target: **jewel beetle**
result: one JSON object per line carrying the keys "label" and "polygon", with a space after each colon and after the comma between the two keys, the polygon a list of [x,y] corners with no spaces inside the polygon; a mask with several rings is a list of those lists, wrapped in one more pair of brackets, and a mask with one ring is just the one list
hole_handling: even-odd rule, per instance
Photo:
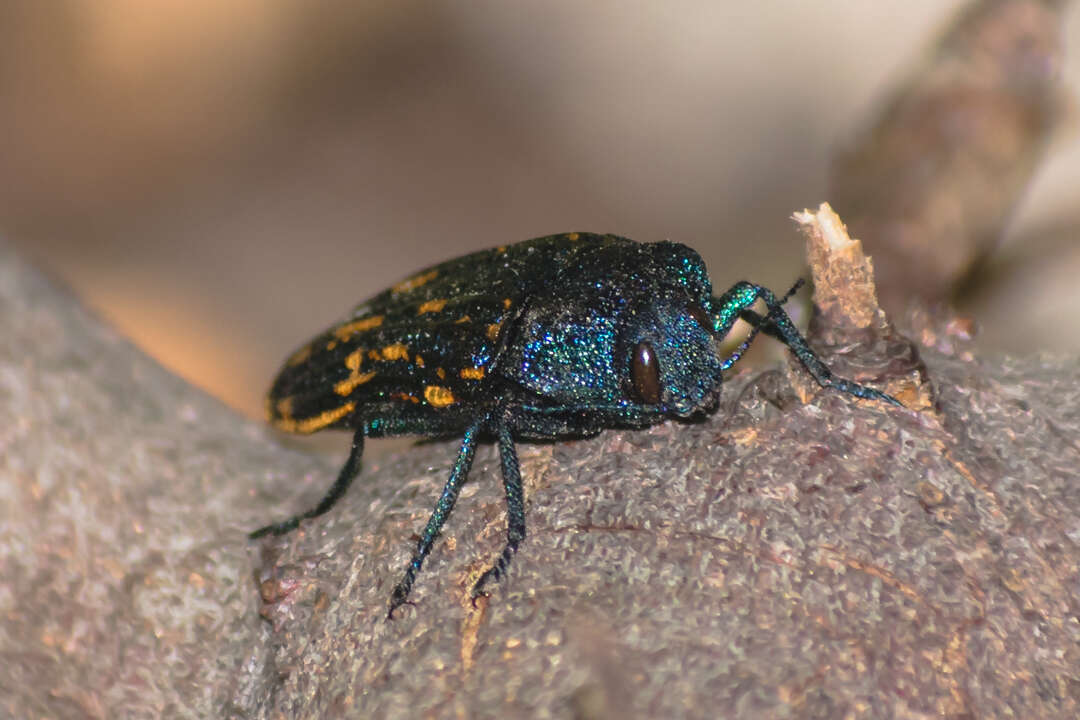
{"label": "jewel beetle", "polygon": [[[343,320],[292,353],[272,385],[267,400],[270,424],[286,432],[309,433],[329,428],[353,431],[352,449],[335,482],[313,509],[250,533],[252,538],[288,533],[304,520],[325,514],[342,497],[359,470],[365,438],[402,435],[463,437],[455,462],[410,561],[391,595],[388,616],[403,604],[468,475],[478,441],[487,436],[497,441],[507,507],[507,538],[500,556],[473,586],[474,599],[502,576],[526,535],[523,491],[515,441],[590,436],[609,428],[644,428],[671,418],[686,418],[715,411],[724,374],[739,358],[760,330],[784,343],[819,384],[862,398],[900,404],[888,394],[835,376],[814,353],[781,306],[791,293],[779,299],[769,289],[743,281],[714,297],[704,262],[693,249],[673,242],[639,243],[622,237],[581,232],[549,236],[469,254],[423,270],[359,305]],[[740,317],[751,325],[751,333],[739,347],[725,356],[720,343]],[[752,309],[760,301],[765,313]]]}

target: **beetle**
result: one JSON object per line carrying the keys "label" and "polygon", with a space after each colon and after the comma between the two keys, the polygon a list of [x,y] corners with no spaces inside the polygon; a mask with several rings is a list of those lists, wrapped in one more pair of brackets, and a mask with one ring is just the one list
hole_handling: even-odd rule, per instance
{"label": "beetle", "polygon": [[[497,441],[507,506],[507,538],[501,554],[473,585],[474,600],[505,573],[526,534],[523,492],[515,441],[590,436],[609,428],[644,428],[671,418],[687,418],[716,411],[724,372],[736,363],[759,331],[783,341],[819,384],[861,398],[901,404],[883,392],[835,376],[814,353],[781,306],[801,283],[780,299],[763,286],[741,281],[716,297],[703,261],[691,247],[667,241],[644,244],[621,237],[580,232],[548,236],[469,254],[420,271],[358,306],[344,319],[290,355],[266,398],[270,424],[286,432],[309,433],[329,428],[353,430],[352,449],[336,480],[315,508],[250,533],[251,538],[288,533],[305,520],[327,513],[343,495],[359,470],[365,438],[402,435],[463,437],[453,468],[402,577],[391,594],[388,617],[407,600],[414,581],[454,505],[482,436]],[[747,339],[726,357],[719,345],[740,317],[752,326]],[[752,309],[761,300],[765,314]]]}

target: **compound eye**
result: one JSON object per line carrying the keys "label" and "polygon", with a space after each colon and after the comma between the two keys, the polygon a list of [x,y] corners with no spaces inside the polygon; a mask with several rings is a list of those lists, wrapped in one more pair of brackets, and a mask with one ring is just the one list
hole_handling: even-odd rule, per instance
{"label": "compound eye", "polygon": [[637,400],[643,403],[656,405],[660,403],[660,389],[659,366],[658,360],[652,346],[646,342],[640,342],[634,347],[631,365],[631,375],[633,390]]}

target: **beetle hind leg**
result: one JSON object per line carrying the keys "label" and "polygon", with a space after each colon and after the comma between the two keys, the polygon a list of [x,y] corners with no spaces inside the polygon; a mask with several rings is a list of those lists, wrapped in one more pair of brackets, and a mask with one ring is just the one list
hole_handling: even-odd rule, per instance
{"label": "beetle hind leg", "polygon": [[268,535],[278,536],[289,532],[297,528],[301,521],[319,516],[327,512],[343,497],[351,483],[358,473],[360,468],[364,445],[365,426],[361,426],[355,433],[350,454],[334,483],[315,507],[305,512],[291,517],[284,521],[269,525],[256,530],[249,534],[249,539],[255,539]]}

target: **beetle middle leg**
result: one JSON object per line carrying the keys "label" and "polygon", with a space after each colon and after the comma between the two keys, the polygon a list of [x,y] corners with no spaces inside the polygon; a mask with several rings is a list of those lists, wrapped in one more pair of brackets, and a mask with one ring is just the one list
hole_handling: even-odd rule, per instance
{"label": "beetle middle leg", "polygon": [[448,479],[421,536],[416,549],[402,579],[393,590],[387,615],[388,619],[392,619],[394,611],[406,601],[416,577],[453,507],[471,467],[475,453],[479,432],[488,419],[486,415],[468,427],[464,433],[458,456]]}
{"label": "beetle middle leg", "polygon": [[504,413],[498,422],[497,430],[502,473],[507,505],[507,540],[503,550],[495,564],[483,573],[473,586],[472,597],[474,602],[481,595],[485,595],[484,587],[488,582],[500,580],[526,534],[523,488],[520,473],[520,469],[510,423]]}

